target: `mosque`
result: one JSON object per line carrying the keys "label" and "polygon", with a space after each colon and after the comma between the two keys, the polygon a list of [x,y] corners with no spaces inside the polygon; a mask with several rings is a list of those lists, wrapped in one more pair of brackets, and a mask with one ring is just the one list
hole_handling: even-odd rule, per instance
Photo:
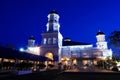
{"label": "mosque", "polygon": [[97,64],[98,59],[99,60],[104,60],[108,58],[112,59],[112,50],[110,49],[108,49],[107,43],[105,39],[105,34],[103,32],[99,31],[98,32],[96,35],[97,42],[96,43],[96,47],[93,47],[93,44],[81,42],[77,42],[73,41],[69,38],[65,38],[63,41],[63,37],[61,33],[60,34],[60,29],[59,18],[60,18],[59,14],[55,11],[51,11],[48,15],[48,21],[46,25],[46,31],[41,34],[42,38],[42,41],[40,46],[36,46],[35,44],[35,40],[33,36],[32,36],[28,39],[28,43],[27,50],[24,51],[34,54],[48,57],[51,61],[46,62],[47,65],[49,63],[56,64],[60,62],[64,65],[75,65],[73,64],[80,65],[84,65],[88,64],[90,65],[95,64],[93,65]]}

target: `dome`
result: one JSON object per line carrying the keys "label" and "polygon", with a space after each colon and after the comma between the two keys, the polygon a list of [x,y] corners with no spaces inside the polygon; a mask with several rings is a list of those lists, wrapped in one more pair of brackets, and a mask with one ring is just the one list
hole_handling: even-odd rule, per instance
{"label": "dome", "polygon": [[63,40],[66,41],[71,41],[71,39],[67,37]]}
{"label": "dome", "polygon": [[100,31],[95,35],[104,35],[104,33]]}
{"label": "dome", "polygon": [[49,14],[58,14],[58,11],[57,13],[54,9],[53,11],[49,12]]}
{"label": "dome", "polygon": [[30,35],[29,40],[35,40],[35,39],[32,35],[31,37]]}

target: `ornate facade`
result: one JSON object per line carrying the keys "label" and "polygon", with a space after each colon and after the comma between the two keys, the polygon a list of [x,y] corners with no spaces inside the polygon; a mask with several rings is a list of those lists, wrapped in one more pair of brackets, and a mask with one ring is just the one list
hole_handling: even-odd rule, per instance
{"label": "ornate facade", "polygon": [[42,39],[41,46],[37,47],[35,47],[35,39],[33,37],[29,38],[28,43],[28,47],[27,51],[30,52],[32,52],[34,54],[45,56],[52,60],[54,62],[61,62],[65,65],[82,64],[84,65],[89,64],[89,65],[96,64],[96,61],[99,60],[105,60],[107,58],[112,58],[112,50],[107,48],[107,42],[105,40],[105,34],[103,32],[99,31],[96,35],[97,42],[96,43],[96,47],[93,47],[93,45],[88,43],[78,42],[72,41],[71,39],[67,38],[63,40],[62,34],[60,32],[60,28],[59,19],[60,17],[57,12],[53,11],[51,11],[48,15],[48,21],[46,25],[46,32],[44,32],[40,35],[42,35]]}

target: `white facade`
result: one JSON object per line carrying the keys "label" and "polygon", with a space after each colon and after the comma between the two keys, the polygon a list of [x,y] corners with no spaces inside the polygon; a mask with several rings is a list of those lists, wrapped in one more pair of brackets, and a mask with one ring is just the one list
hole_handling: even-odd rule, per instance
{"label": "white facade", "polygon": [[[51,11],[48,15],[48,21],[46,25],[46,32],[45,32],[41,34],[42,36],[42,40],[41,45],[38,49],[34,48],[39,51],[36,51],[37,52],[39,52],[37,54],[48,57],[50,59],[54,61],[55,62],[62,62],[62,63],[67,65],[72,64],[79,64],[81,63],[76,60],[83,59],[82,63],[84,64],[89,63],[91,64],[91,61],[90,60],[95,58],[104,59],[109,58],[107,57],[112,58],[112,50],[110,49],[108,49],[107,42],[105,40],[105,36],[103,32],[99,31],[96,36],[97,41],[96,43],[96,47],[92,47],[94,46],[91,44],[79,42],[72,41],[68,38],[67,37],[64,41],[62,35],[60,32],[60,28],[59,19],[60,18],[57,12],[53,11]],[[28,40],[28,50],[30,51],[30,50],[29,47],[30,48],[34,49],[33,48],[35,41],[33,38],[32,40]],[[34,50],[31,50],[32,51],[34,51],[35,52]]]}

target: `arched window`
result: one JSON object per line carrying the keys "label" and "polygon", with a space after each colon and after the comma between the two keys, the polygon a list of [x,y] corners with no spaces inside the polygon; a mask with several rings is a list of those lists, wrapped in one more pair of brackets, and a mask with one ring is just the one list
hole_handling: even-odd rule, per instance
{"label": "arched window", "polygon": [[47,39],[45,37],[43,40],[43,44],[46,44],[47,43]]}
{"label": "arched window", "polygon": [[48,38],[48,44],[52,44],[52,38]]}
{"label": "arched window", "polygon": [[53,38],[53,44],[56,44],[57,43],[57,39],[55,38]]}

